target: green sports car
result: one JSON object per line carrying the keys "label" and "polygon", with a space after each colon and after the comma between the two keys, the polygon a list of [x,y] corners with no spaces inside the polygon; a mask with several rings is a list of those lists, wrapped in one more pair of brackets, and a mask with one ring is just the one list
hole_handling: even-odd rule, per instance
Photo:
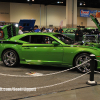
{"label": "green sports car", "polygon": [[[90,54],[94,54],[96,58],[96,59],[100,60],[100,48],[96,47],[88,46],[78,45],[74,44],[74,41],[73,41],[69,38],[61,34],[57,33],[27,33],[19,35],[3,40],[0,40],[0,60],[3,61],[4,65],[8,66],[9,67],[13,67],[19,64],[25,64],[42,65],[59,66],[72,67],[82,63],[90,59]],[[90,70],[90,62],[89,62],[85,64],[80,66],[81,67],[77,67],[78,71],[82,72],[86,72]],[[98,62],[96,62],[96,66],[99,70],[100,66],[100,63]]]}
{"label": "green sports car", "polygon": [[[83,41],[92,42],[97,42],[98,40],[98,35],[97,34],[93,34],[92,31],[93,30],[94,30],[96,29],[92,27],[89,27],[85,28],[79,28],[82,30],[83,34]],[[63,32],[63,34],[72,39],[75,40],[75,31],[78,29],[74,28],[69,28],[71,29],[67,29],[67,30]],[[92,34],[91,35],[91,33],[92,33]],[[100,41],[99,40],[99,42],[100,42]]]}

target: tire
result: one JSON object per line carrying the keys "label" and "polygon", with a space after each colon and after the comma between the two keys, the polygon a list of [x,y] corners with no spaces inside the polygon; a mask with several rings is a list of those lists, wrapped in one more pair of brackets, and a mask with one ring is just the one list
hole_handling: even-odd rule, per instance
{"label": "tire", "polygon": [[2,55],[2,59],[5,66],[10,67],[14,67],[18,65],[19,63],[19,58],[17,54],[14,50],[10,49],[7,49],[9,50],[4,51]]}
{"label": "tire", "polygon": [[[90,54],[86,53],[82,53],[80,54],[75,58],[74,65],[76,66],[90,59],[91,59],[90,56]],[[78,72],[85,73],[89,71],[90,71],[90,61],[88,62],[87,63],[76,68]]]}

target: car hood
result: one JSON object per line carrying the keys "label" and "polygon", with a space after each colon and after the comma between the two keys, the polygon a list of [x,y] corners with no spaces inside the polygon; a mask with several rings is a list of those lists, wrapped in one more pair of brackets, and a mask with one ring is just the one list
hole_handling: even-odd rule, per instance
{"label": "car hood", "polygon": [[82,45],[95,48],[100,48],[100,43],[86,43]]}

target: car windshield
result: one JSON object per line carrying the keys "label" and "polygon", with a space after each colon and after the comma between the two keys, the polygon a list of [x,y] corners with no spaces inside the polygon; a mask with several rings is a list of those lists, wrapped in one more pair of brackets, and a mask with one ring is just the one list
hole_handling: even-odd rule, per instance
{"label": "car windshield", "polygon": [[66,44],[73,44],[75,42],[73,40],[68,37],[64,36],[66,35],[59,34],[55,34],[57,35],[53,35],[56,37]]}

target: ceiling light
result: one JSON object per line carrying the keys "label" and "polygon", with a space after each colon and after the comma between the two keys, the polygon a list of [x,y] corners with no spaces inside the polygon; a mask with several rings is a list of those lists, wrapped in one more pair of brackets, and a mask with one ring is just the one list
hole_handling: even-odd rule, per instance
{"label": "ceiling light", "polygon": [[84,1],[83,5],[86,5]]}
{"label": "ceiling light", "polygon": [[59,1],[56,3],[62,3],[64,2],[59,2]]}
{"label": "ceiling light", "polygon": [[82,2],[80,2],[80,7],[82,4]]}
{"label": "ceiling light", "polygon": [[35,0],[31,0],[33,1]]}
{"label": "ceiling light", "polygon": [[31,0],[26,0],[29,2]]}

